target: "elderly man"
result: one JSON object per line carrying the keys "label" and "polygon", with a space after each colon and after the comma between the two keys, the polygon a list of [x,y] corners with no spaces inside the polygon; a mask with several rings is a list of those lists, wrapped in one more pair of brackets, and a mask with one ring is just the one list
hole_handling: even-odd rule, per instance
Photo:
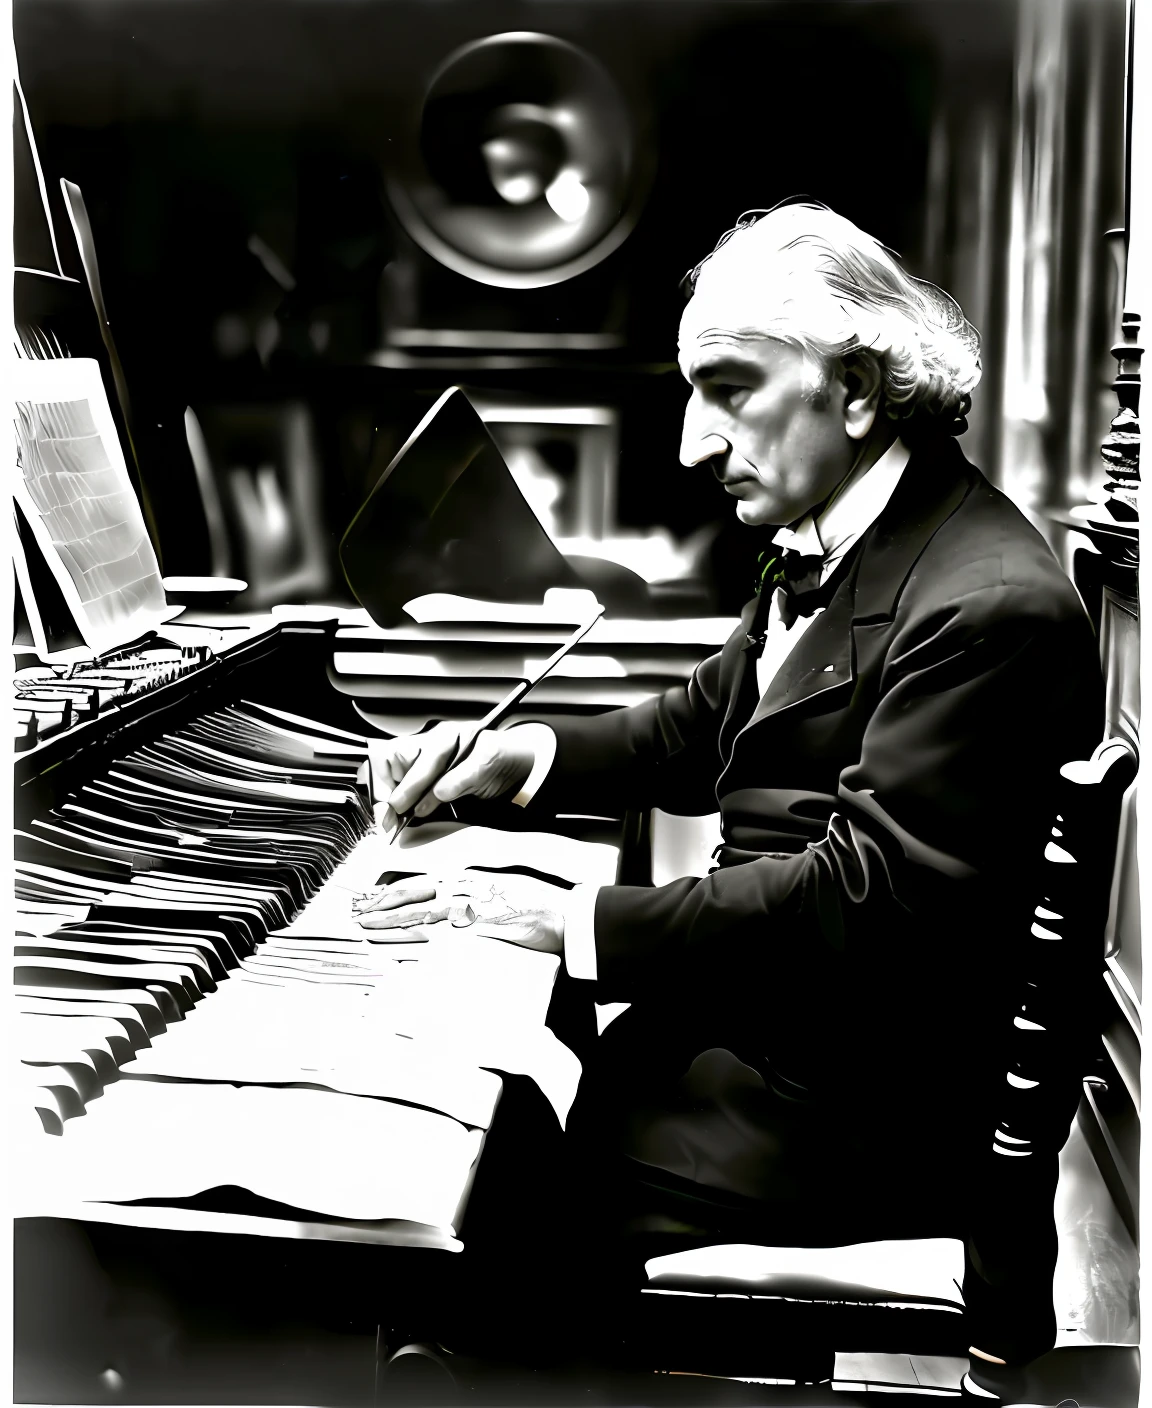
{"label": "elderly man", "polygon": [[[511,797],[536,812],[656,806],[677,814],[721,813],[723,838],[712,873],[663,886],[562,890],[525,880],[470,900],[484,931],[561,954],[571,976],[594,983],[598,1000],[633,1004],[605,1034],[583,1081],[571,1131],[635,1192],[647,1226],[834,1243],[872,1221],[879,1236],[915,1230],[918,1210],[951,1202],[963,1222],[963,1188],[991,1139],[987,1116],[1004,1079],[1005,1043],[1020,992],[1019,957],[1059,765],[1093,750],[1103,719],[1095,641],[1078,597],[1037,531],[964,457],[956,442],[980,374],[978,337],[948,295],[909,276],[878,242],[823,206],[795,202],[743,219],[694,272],[680,330],[680,367],[690,388],[680,459],[716,475],[746,525],[780,525],[773,554],[756,563],[756,593],[722,652],[702,663],[687,684],[631,709],[484,735],[471,758],[445,772],[457,734],[452,726],[373,747],[374,769],[393,784],[388,820],[417,803],[417,816],[464,795]],[[978,1302],[980,1273],[1010,1290],[1013,1311],[979,1309],[977,1355],[1013,1361],[1050,1348],[1053,1239],[1040,1238],[1010,1272],[969,1269]],[[360,922],[383,928],[434,897],[402,886],[365,899]],[[1037,1187],[1050,1208],[1054,1164]]]}

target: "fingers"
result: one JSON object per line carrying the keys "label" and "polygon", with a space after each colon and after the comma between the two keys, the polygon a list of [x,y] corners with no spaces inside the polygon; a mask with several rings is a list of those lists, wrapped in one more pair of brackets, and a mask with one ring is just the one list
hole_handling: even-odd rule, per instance
{"label": "fingers", "polygon": [[476,921],[475,913],[469,903],[441,906],[431,910],[418,910],[407,912],[379,912],[364,913],[357,918],[360,926],[366,930],[380,932],[381,936],[367,939],[372,943],[398,943],[429,942],[432,937],[423,926],[448,921],[455,928],[471,927]]}
{"label": "fingers", "polygon": [[497,912],[504,918],[508,907],[501,892],[487,875],[467,875],[446,879],[429,876],[411,878],[352,897],[352,916],[363,929],[380,932],[385,936],[369,942],[427,942],[430,937],[423,927],[448,922],[456,929],[471,928],[483,919],[491,922]]}
{"label": "fingers", "polygon": [[[424,943],[430,942],[431,935],[419,927],[408,927],[410,928],[385,930],[377,936],[370,934],[366,936],[368,944],[401,944]],[[361,927],[371,931],[376,927],[373,920],[369,918],[361,921]]]}
{"label": "fingers", "polygon": [[[368,786],[372,802],[376,804],[389,795],[419,749],[413,750],[407,738],[391,738],[385,739],[369,738],[365,780]],[[409,754],[407,763],[400,760]]]}
{"label": "fingers", "polygon": [[435,790],[430,790],[417,804],[413,810],[413,815],[417,818],[423,818],[429,816],[441,805],[441,801],[436,795]]}
{"label": "fingers", "polygon": [[396,784],[390,796],[383,798],[396,814],[407,813],[417,802],[416,815],[425,816],[438,805],[437,799],[429,795],[434,784],[440,780],[456,755],[460,731],[454,726],[439,725],[426,734],[405,740],[405,746],[396,750],[393,755],[392,773]]}
{"label": "fingers", "polygon": [[[385,806],[382,823],[394,831],[402,815],[411,814],[423,820],[443,802],[453,802],[465,795],[488,799],[516,791],[530,775],[536,759],[535,748],[525,730],[484,730],[474,735],[474,727],[442,722],[423,734],[370,743],[372,800]],[[453,761],[476,739],[468,756],[456,766]]]}
{"label": "fingers", "polygon": [[354,915],[377,910],[393,910],[404,906],[434,902],[442,903],[471,897],[477,893],[490,894],[492,887],[485,882],[469,876],[445,879],[428,876],[411,878],[354,895],[352,903]]}
{"label": "fingers", "polygon": [[[435,785],[431,800],[434,806],[444,802],[453,802],[464,796],[481,796],[496,795],[493,789],[494,775],[493,759],[481,755],[479,744],[472,754],[460,764],[449,769]],[[423,814],[418,807],[417,815]]]}
{"label": "fingers", "polygon": [[376,910],[389,911],[406,905],[419,904],[435,901],[437,896],[437,886],[433,880],[422,881],[404,881],[400,885],[386,887],[353,900],[353,914],[361,914]]}
{"label": "fingers", "polygon": [[[448,770],[435,786],[435,796],[442,802],[453,802],[464,795],[490,799],[522,784],[530,772],[534,756],[515,735],[515,731],[482,730],[476,737],[474,745],[466,758]],[[471,740],[471,735],[464,733],[461,739],[461,753]]]}
{"label": "fingers", "polygon": [[388,911],[363,911],[357,918],[362,927],[373,929],[386,929],[405,930],[423,925],[439,923],[450,919],[452,907],[446,903],[430,907],[418,906],[412,908]]}
{"label": "fingers", "polygon": [[397,745],[388,757],[387,777],[393,788],[401,782],[420,754],[421,746],[419,736],[396,740]]}
{"label": "fingers", "polygon": [[353,903],[354,916],[362,929],[381,935],[367,940],[374,943],[399,943],[428,942],[432,936],[426,926],[448,923],[455,929],[468,929],[478,937],[496,939],[549,953],[561,952],[564,926],[562,914],[521,900],[512,900],[485,876],[443,882],[429,878],[410,880],[356,898]]}

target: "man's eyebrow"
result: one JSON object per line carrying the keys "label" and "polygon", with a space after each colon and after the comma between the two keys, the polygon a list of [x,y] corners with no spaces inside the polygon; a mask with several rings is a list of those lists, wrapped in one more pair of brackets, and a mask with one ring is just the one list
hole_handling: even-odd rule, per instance
{"label": "man's eyebrow", "polygon": [[692,363],[684,372],[686,379],[693,381],[712,381],[735,377],[751,378],[762,370],[755,361],[728,354],[710,357],[703,355]]}

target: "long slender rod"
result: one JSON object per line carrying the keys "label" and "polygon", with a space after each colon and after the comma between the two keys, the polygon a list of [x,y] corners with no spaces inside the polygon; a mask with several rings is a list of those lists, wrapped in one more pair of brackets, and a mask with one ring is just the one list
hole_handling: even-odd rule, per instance
{"label": "long slender rod", "polygon": [[[482,731],[496,726],[506,718],[514,706],[562,660],[589,632],[603,614],[605,607],[598,604],[594,614],[571,635],[550,657],[521,680],[477,723],[467,726],[461,733],[456,752],[444,768],[445,773],[466,759]],[[429,793],[425,793],[399,820],[399,824],[391,839],[395,841],[414,818],[416,809]]]}

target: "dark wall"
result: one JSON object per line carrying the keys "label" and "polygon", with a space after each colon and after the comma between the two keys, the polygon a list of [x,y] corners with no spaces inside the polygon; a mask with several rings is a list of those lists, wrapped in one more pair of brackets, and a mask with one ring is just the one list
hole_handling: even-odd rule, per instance
{"label": "dark wall", "polygon": [[[165,538],[166,570],[203,570],[203,534],[194,530],[196,496],[183,445],[184,406],[299,396],[317,409],[328,535],[333,543],[361,499],[370,436],[405,433],[430,397],[456,379],[550,396],[562,391],[616,402],[623,412],[619,507],[624,524],[665,523],[678,533],[728,512],[715,487],[676,465],[682,393],[675,374],[657,370],[674,361],[679,279],[741,212],[802,191],[825,200],[917,264],[923,255],[929,139],[943,89],[958,72],[1010,104],[1016,10],[1011,0],[932,0],[928,3],[719,3],[715,0],[594,0],[517,3],[476,0],[14,0],[13,20],[21,77],[50,184],[63,175],[80,184],[91,214],[109,308],[142,422],[140,453]],[[526,292],[492,289],[430,267],[391,219],[384,185],[397,141],[435,66],[460,42],[504,30],[540,30],[571,40],[602,60],[626,95],[654,170],[650,194],[634,233],[605,264],[557,288]],[[620,352],[540,360],[532,367],[453,374],[451,366],[385,371],[365,365],[383,341],[381,279],[388,266],[413,273],[417,318],[455,314],[455,325],[622,331]],[[274,254],[294,285],[285,289],[250,247],[252,235]]]}

